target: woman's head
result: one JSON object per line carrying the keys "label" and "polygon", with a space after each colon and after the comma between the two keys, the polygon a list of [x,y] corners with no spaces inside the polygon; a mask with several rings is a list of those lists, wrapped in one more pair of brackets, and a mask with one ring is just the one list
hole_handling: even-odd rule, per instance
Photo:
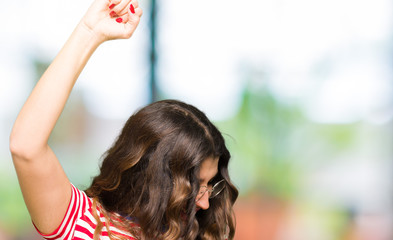
{"label": "woman's head", "polygon": [[[237,197],[237,191],[230,181],[227,168],[230,155],[226,147],[222,135],[203,113],[193,106],[174,100],[166,100],[153,103],[141,109],[129,118],[115,143],[106,153],[98,176],[94,178],[92,185],[87,191],[88,195],[97,199],[108,213],[117,213],[127,218],[137,219],[142,231],[141,236],[148,238],[157,237],[161,234],[170,239],[177,239],[181,237],[188,239],[194,239],[198,237],[223,235],[227,224],[234,232],[232,206]],[[226,187],[222,194],[211,200],[211,207],[206,207],[206,199],[196,200],[201,185],[212,183],[225,178]],[[200,208],[205,209],[209,214],[196,212]],[[187,219],[178,220],[185,215]]]}

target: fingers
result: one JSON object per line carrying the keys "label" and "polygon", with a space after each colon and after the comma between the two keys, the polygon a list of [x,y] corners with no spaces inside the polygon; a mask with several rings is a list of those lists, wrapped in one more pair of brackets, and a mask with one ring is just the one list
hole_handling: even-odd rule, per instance
{"label": "fingers", "polygon": [[[138,25],[143,12],[142,13],[142,9],[138,7],[137,8],[133,7],[131,7],[128,9],[128,13],[129,14],[125,15],[124,23],[124,29],[126,30],[124,33],[123,38],[130,38],[133,33]],[[130,12],[132,11],[133,8],[134,12]]]}
{"label": "fingers", "polygon": [[123,16],[127,14],[127,11],[131,3],[131,0],[112,0],[109,5],[109,9],[111,10],[110,16],[113,17],[125,17]]}
{"label": "fingers", "polygon": [[136,0],[132,0],[131,3],[135,9],[139,7],[139,2]]}
{"label": "fingers", "polygon": [[125,22],[138,23],[140,18],[142,14],[142,10],[139,6],[138,2],[135,0],[133,0],[130,5],[127,11],[128,11],[128,15],[126,15],[130,17],[126,19]]}
{"label": "fingers", "polygon": [[[130,21],[133,22],[139,22],[139,20],[143,13],[142,9],[138,7],[137,1],[132,1],[130,8],[131,9],[128,9],[129,14],[130,18]],[[135,5],[133,4],[136,3]]]}
{"label": "fingers", "polygon": [[137,25],[142,14],[142,9],[139,8],[139,4],[137,0],[117,0],[117,4],[115,6],[115,0],[113,0],[109,5],[110,11],[111,9],[110,16],[113,18],[119,23],[125,23],[130,22]]}
{"label": "fingers", "polygon": [[120,0],[110,0],[109,2],[109,6],[116,5],[120,3],[122,1]]}

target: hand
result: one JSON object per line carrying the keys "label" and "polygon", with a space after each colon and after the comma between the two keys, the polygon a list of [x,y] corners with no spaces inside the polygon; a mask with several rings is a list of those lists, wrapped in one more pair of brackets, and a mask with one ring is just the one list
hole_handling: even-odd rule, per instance
{"label": "hand", "polygon": [[123,39],[130,38],[139,23],[142,13],[137,0],[95,0],[88,10],[84,17],[82,19],[81,24],[85,27],[101,42],[114,39]]}

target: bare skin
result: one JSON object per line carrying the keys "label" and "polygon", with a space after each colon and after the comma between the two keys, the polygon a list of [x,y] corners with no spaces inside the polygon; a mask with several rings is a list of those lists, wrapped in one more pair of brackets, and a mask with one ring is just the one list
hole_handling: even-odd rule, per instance
{"label": "bare skin", "polygon": [[[199,176],[201,186],[207,186],[210,181],[215,177],[218,171],[218,158],[207,158],[207,159],[203,161],[200,167],[200,178]],[[201,198],[197,201],[196,202],[197,210],[201,209],[206,210],[209,208],[209,195],[206,191]]]}
{"label": "bare skin", "polygon": [[[45,234],[53,232],[62,221],[71,197],[71,187],[68,179],[56,156],[48,144],[49,137],[64,107],[72,89],[78,77],[89,59],[99,45],[108,40],[130,38],[138,25],[142,12],[138,5],[137,0],[95,0],[65,44],[57,56],[40,79],[25,103],[16,120],[10,138],[10,149],[24,199],[33,222],[40,231]],[[115,11],[118,15],[114,17],[109,16],[111,11]],[[130,3],[134,8],[136,13],[130,13]],[[109,9],[112,4],[116,4],[113,8]]]}

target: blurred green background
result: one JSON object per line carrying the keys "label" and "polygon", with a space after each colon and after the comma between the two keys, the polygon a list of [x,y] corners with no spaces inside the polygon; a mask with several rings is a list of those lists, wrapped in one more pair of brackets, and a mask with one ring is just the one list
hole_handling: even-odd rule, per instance
{"label": "blurred green background", "polygon": [[[49,141],[71,181],[82,189],[88,186],[97,169],[101,155],[109,147],[130,114],[153,99],[177,98],[195,105],[206,113],[217,125],[224,134],[233,158],[230,167],[231,177],[240,191],[240,197],[235,206],[237,221],[236,239],[281,240],[393,240],[393,164],[392,145],[393,123],[392,44],[393,2],[385,0],[344,1],[308,0],[283,1],[261,0],[199,2],[191,1],[156,1],[140,0],[144,15],[139,28],[132,39],[105,43],[94,55],[82,74]],[[8,148],[8,137],[17,114],[32,88],[60,48],[89,5],[90,1],[27,0],[20,2],[4,2],[1,9],[0,46],[0,240],[29,239],[40,239],[32,225],[22,198]],[[156,62],[152,65],[151,46],[155,47]],[[155,26],[151,21],[151,10],[155,6]],[[156,36],[153,46],[151,40],[152,25]]]}

